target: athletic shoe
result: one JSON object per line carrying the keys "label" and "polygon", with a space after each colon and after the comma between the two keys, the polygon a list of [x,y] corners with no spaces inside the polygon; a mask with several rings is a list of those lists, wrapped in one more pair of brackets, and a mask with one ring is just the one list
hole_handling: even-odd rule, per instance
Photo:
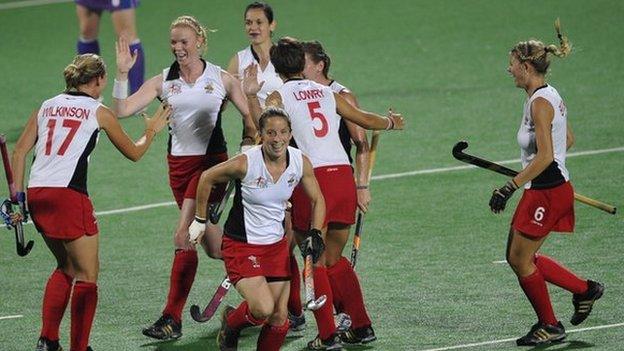
{"label": "athletic shoe", "polygon": [[599,283],[594,281],[588,280],[588,289],[585,293],[581,294],[574,294],[573,297],[574,313],[569,322],[573,325],[577,325],[583,322],[589,315],[591,313],[594,302],[602,296],[605,289],[603,285]]}
{"label": "athletic shoe", "polygon": [[329,338],[323,341],[318,334],[316,338],[309,342],[308,342],[307,346],[308,350],[343,350],[340,338],[336,333]]}
{"label": "athletic shoe", "polygon": [[563,340],[566,336],[565,330],[561,322],[558,322],[557,325],[550,325],[539,323],[532,326],[528,334],[516,340],[516,344],[519,346],[533,346],[555,342],[559,342]]}
{"label": "athletic shoe", "polygon": [[334,320],[336,327],[337,332],[344,332],[348,330],[351,327],[352,323],[351,319],[349,315],[345,313],[339,313],[335,315],[334,316]]}
{"label": "athletic shoe", "polygon": [[289,331],[298,332],[302,331],[306,329],[306,322],[304,312],[303,314],[302,312],[300,316],[295,316],[295,315],[288,312],[289,327]]}
{"label": "athletic shoe", "polygon": [[227,326],[227,316],[236,309],[232,306],[228,305],[222,310],[221,317],[221,326],[219,331],[217,335],[217,344],[220,351],[237,351],[238,339],[241,331],[233,330]]}
{"label": "athletic shoe", "polygon": [[58,340],[54,341],[48,339],[44,337],[40,337],[38,340],[36,347],[36,351],[63,351],[62,347],[60,345]]}
{"label": "athletic shoe", "polygon": [[89,345],[86,350],[87,351],[93,351],[93,350]]}
{"label": "athletic shoe", "polygon": [[163,340],[171,340],[180,338],[182,336],[181,329],[181,323],[176,323],[171,316],[163,315],[152,325],[142,330],[142,334],[149,337],[156,339]]}
{"label": "athletic shoe", "polygon": [[377,339],[373,329],[369,326],[367,327],[363,327],[354,329],[350,328],[346,331],[339,334],[342,342],[348,344],[366,344],[374,341]]}

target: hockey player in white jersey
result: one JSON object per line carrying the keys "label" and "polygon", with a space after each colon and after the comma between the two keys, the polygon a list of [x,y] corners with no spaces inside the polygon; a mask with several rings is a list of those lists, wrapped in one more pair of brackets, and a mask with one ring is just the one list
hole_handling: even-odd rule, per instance
{"label": "hockey player in white jersey", "polygon": [[62,350],[59,344],[59,327],[71,295],[71,350],[88,351],[89,336],[97,304],[97,279],[99,270],[98,249],[99,232],[92,204],[87,189],[87,171],[90,154],[96,146],[100,130],[104,130],[115,147],[128,158],[136,162],[145,154],[156,134],[166,126],[171,109],[162,105],[152,119],[146,118],[145,134],[134,143],[123,130],[114,114],[98,101],[107,83],[106,67],[102,59],[94,54],[77,55],[64,71],[66,91],[45,101],[39,109],[32,114],[15,147],[12,160],[17,191],[23,195],[26,155],[34,147],[34,161],[31,167],[27,193],[27,203],[34,223],[57,262],[57,266],[48,281],[43,296],[43,324],[36,350]]}
{"label": "hockey player in white jersey", "polygon": [[[354,223],[357,203],[356,194],[356,187],[347,155],[340,141],[338,133],[341,117],[353,122],[367,129],[403,129],[403,117],[399,114],[391,113],[386,117],[363,111],[353,106],[329,87],[304,79],[305,54],[301,43],[295,39],[286,37],[279,40],[276,46],[271,49],[271,61],[285,84],[266,99],[266,106],[283,107],[291,117],[293,128],[293,140],[296,145],[311,161],[320,187],[325,199],[327,211],[323,230],[327,229],[327,235],[331,236],[334,230],[343,230]],[[326,261],[324,255],[314,269],[316,296],[328,295],[328,302],[314,313],[319,331],[319,336],[308,343],[308,348],[315,350],[337,350],[342,348],[333,318],[333,308],[331,298],[331,289],[327,274]],[[302,233],[310,228],[310,212],[309,201],[300,189],[296,189],[291,200],[293,225],[295,232]],[[253,65],[245,70],[243,86],[253,116],[257,119],[261,112],[261,106],[256,95],[263,85],[257,81],[257,66]],[[296,235],[300,242],[301,237]]]}

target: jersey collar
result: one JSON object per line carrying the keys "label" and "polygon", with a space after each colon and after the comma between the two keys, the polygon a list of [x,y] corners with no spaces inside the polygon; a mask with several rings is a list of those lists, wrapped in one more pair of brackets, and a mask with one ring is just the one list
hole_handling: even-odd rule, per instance
{"label": "jersey collar", "polygon": [[[180,66],[179,64],[176,60],[170,67],[168,74],[165,80],[167,81],[176,80],[180,78]],[[203,70],[201,71],[205,71],[207,65],[206,61],[202,58],[199,59],[202,61],[203,66]]]}

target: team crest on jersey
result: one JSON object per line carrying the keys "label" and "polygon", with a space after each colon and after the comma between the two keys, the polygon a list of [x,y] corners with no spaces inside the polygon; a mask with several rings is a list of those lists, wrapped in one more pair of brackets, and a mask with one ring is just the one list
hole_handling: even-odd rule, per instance
{"label": "team crest on jersey", "polygon": [[181,84],[177,83],[173,82],[175,83],[171,83],[168,88],[168,94],[169,96],[179,94],[181,93]]}
{"label": "team crest on jersey", "polygon": [[260,265],[257,260],[257,257],[253,255],[251,255],[247,257],[251,262],[252,267],[255,268],[260,268]]}
{"label": "team crest on jersey", "polygon": [[266,179],[260,176],[255,180],[257,188],[267,188],[268,184]]}
{"label": "team crest on jersey", "polygon": [[293,187],[294,186],[296,182],[296,178],[294,174],[291,174],[287,182],[289,187]]}
{"label": "team crest on jersey", "polygon": [[214,90],[214,88],[212,82],[209,82],[204,88],[205,92],[209,94],[213,92]]}

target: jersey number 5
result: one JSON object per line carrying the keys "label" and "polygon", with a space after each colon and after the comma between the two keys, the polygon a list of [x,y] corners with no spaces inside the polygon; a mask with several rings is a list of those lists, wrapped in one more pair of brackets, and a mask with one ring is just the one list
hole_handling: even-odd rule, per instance
{"label": "jersey number 5", "polygon": [[[69,146],[82,122],[74,120],[64,119],[62,125],[64,127],[69,129],[68,133],[60,147],[57,153],[57,155],[63,156]],[[45,155],[51,155],[52,142],[57,121],[56,119],[49,119],[47,124],[48,130],[46,143],[45,150]]]}
{"label": "jersey number 5", "polygon": [[328,134],[329,126],[326,117],[320,112],[315,110],[320,109],[320,104],[318,101],[314,101],[307,104],[312,120],[319,119],[321,123],[321,128],[319,129],[314,128],[314,132],[316,137],[322,138]]}

